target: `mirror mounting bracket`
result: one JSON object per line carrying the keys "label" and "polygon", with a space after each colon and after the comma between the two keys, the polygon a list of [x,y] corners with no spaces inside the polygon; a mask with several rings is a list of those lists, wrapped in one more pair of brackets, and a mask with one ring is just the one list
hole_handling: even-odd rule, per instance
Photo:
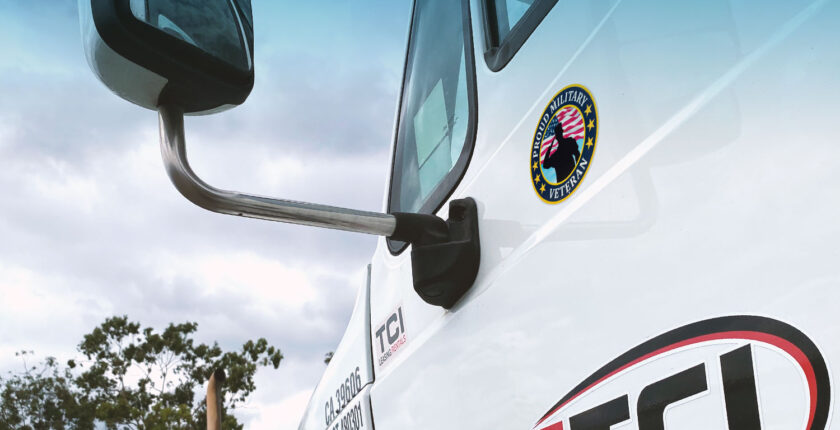
{"label": "mirror mounting bracket", "polygon": [[[414,288],[418,295],[427,303],[449,309],[465,294],[474,283],[480,264],[480,248],[477,205],[474,199],[468,198],[452,200],[449,205],[449,219],[445,222],[446,238],[421,243],[412,242],[411,260]],[[396,214],[399,223],[402,214]]]}
{"label": "mirror mounting bracket", "polygon": [[209,211],[238,216],[378,235],[412,244],[412,269],[415,291],[428,303],[450,309],[472,285],[478,270],[480,255],[476,202],[471,198],[450,201],[450,219],[445,221],[435,215],[407,213],[384,214],[295,201],[258,196],[215,188],[198,177],[189,165],[186,152],[183,109],[173,105],[160,105],[158,109],[160,128],[161,152],[167,173],[175,187],[189,201]]}

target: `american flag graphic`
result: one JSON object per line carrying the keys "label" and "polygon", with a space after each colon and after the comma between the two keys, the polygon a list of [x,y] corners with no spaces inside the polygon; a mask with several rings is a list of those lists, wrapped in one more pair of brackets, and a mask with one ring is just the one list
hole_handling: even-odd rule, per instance
{"label": "american flag graphic", "polygon": [[[557,120],[563,125],[563,135],[567,138],[571,138],[576,140],[584,138],[585,129],[584,122],[579,110],[572,106],[566,106],[557,112],[554,118],[549,124],[546,134],[553,132]],[[551,155],[557,150],[559,146],[553,134],[542,142],[540,157],[540,161],[543,162],[546,155]]]}

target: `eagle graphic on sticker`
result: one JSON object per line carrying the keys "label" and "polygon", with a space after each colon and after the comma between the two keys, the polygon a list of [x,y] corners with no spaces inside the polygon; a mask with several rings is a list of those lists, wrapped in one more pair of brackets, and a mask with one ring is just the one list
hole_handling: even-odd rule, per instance
{"label": "eagle graphic on sticker", "polygon": [[533,139],[530,162],[531,182],[538,196],[547,203],[558,203],[569,197],[579,186],[590,166],[597,141],[598,125],[597,110],[595,101],[588,89],[581,85],[576,84],[565,87],[553,97],[544,110],[537,125]]}

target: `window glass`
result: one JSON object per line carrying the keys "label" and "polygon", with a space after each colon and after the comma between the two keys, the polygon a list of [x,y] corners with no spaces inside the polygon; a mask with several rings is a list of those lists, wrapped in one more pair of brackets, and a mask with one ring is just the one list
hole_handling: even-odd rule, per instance
{"label": "window glass", "polygon": [[[220,59],[243,70],[250,70],[250,59],[242,41],[242,32],[230,0],[131,0],[130,7],[133,15],[138,19],[191,44]],[[243,5],[249,1],[241,1]]]}
{"label": "window glass", "polygon": [[503,41],[513,27],[521,20],[525,13],[533,4],[535,0],[489,0],[494,3],[495,17],[498,35],[498,40]]}
{"label": "window glass", "polygon": [[471,144],[465,144],[469,136],[471,84],[468,80],[466,19],[461,1],[451,0],[417,0],[415,7],[397,139],[390,204],[391,212],[431,212],[439,205],[454,185],[446,182],[458,165],[465,166]]}
{"label": "window glass", "polygon": [[523,45],[537,27],[559,0],[483,0],[482,3],[486,26],[485,33],[486,46],[484,55],[487,66],[492,71],[497,72],[504,68]]}

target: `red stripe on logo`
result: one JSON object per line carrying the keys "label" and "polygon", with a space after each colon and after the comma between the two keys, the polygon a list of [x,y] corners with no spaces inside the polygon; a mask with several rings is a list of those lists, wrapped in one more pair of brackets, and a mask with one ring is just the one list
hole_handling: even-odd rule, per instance
{"label": "red stripe on logo", "polygon": [[544,428],[543,430],[563,430],[563,421],[561,421]]}
{"label": "red stripe on logo", "polygon": [[699,336],[675,343],[642,356],[622,366],[591,384],[548,413],[544,418],[537,422],[538,426],[556,412],[586,392],[622,371],[656,356],[685,346],[714,340],[733,339],[751,340],[766,343],[778,347],[794,358],[804,372],[809,386],[810,407],[808,423],[806,429],[810,429],[814,419],[817,400],[817,388],[816,377],[813,367],[804,352],[791,342],[783,338],[766,333],[751,331],[729,331]]}

